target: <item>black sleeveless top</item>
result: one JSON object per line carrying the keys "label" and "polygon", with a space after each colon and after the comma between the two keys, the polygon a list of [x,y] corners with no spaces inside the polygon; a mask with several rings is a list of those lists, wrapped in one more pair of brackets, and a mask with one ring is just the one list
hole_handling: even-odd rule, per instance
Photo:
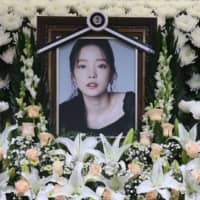
{"label": "black sleeveless top", "polygon": [[102,128],[98,129],[92,129],[87,127],[86,119],[85,116],[84,103],[82,97],[78,96],[70,100],[63,103],[59,106],[59,126],[60,134],[63,136],[68,136],[67,132],[73,132],[71,131],[77,132],[86,133],[97,136],[101,133],[102,133],[107,136],[113,136],[117,135],[121,133],[126,134],[130,128],[134,128],[135,114],[135,96],[133,92],[127,92],[125,96],[123,101],[123,105],[124,115],[114,122]]}

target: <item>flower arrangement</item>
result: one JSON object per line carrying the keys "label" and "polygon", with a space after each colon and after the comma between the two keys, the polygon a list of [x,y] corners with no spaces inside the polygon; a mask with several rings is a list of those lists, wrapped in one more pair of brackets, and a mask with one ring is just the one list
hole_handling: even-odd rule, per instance
{"label": "flower arrangement", "polygon": [[[100,200],[148,200],[165,199],[169,200],[198,199],[200,194],[200,162],[199,158],[200,144],[198,134],[199,108],[199,90],[200,86],[199,69],[199,49],[200,45],[199,38],[199,1],[166,1],[162,0],[140,1],[93,1],[87,0],[81,1],[45,0],[41,1],[13,0],[11,5],[7,0],[2,0],[0,10],[0,138],[0,199],[5,200],[17,199],[44,200],[52,199],[59,200],[69,199]],[[96,137],[87,137],[83,134],[78,134],[74,139],[57,137],[48,131],[47,111],[40,100],[46,97],[39,97],[40,84],[42,77],[39,76],[35,52],[35,43],[36,19],[37,15],[70,16],[85,16],[94,10],[102,10],[107,16],[140,17],[158,17],[158,31],[162,32],[162,47],[158,50],[159,58],[157,62],[157,70],[154,77],[156,82],[154,100],[148,102],[144,116],[142,130],[138,133],[130,130],[124,140],[120,134],[115,140],[110,140],[104,136]]]}

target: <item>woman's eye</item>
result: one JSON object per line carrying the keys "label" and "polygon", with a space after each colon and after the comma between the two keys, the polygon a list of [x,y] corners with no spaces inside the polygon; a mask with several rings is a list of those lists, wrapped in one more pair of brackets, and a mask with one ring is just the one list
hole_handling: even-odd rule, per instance
{"label": "woman's eye", "polygon": [[101,64],[97,66],[100,67],[98,68],[104,69],[108,66],[105,64]]}
{"label": "woman's eye", "polygon": [[83,69],[86,68],[86,65],[77,65],[78,70],[79,69]]}

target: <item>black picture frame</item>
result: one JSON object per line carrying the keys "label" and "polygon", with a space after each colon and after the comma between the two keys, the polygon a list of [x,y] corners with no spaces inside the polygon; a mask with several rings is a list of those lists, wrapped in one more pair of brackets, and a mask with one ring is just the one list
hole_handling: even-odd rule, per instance
{"label": "black picture frame", "polygon": [[[54,41],[64,37],[84,28],[85,28],[86,24],[86,17],[52,17],[38,16],[37,41],[38,49]],[[156,18],[138,18],[116,17],[109,18],[109,22],[108,26],[112,29],[130,38],[133,38],[138,41],[150,45],[153,50],[156,46],[156,38],[157,22]],[[58,105],[59,105],[58,98],[58,69],[59,67],[57,58],[60,46],[59,48],[50,51],[46,54],[42,55],[42,62],[46,69],[46,76],[48,76],[49,106],[49,119],[51,127],[50,129],[58,134],[59,134],[59,130]],[[148,71],[148,61],[146,53],[139,48],[137,51],[137,87],[136,89],[137,93],[135,102],[137,102],[136,109],[137,117],[136,115],[135,129],[140,129],[141,124],[142,116],[144,112],[145,102],[145,81]],[[98,32],[90,31],[82,35],[81,37],[102,37],[115,38],[110,34],[103,30]],[[79,39],[79,36],[68,41],[64,44],[62,44],[61,48],[76,39]],[[130,46],[130,44],[117,38],[121,42],[125,43]],[[136,49],[134,46],[131,48]]]}

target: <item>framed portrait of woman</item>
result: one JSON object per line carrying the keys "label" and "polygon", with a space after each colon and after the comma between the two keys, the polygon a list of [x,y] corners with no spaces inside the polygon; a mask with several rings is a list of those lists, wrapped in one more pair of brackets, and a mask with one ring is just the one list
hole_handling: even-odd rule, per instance
{"label": "framed portrait of woman", "polygon": [[[59,134],[67,136],[79,132],[96,135],[103,133],[108,136],[115,136],[122,132],[126,134],[130,128],[138,129],[141,124],[141,118],[144,111],[145,101],[145,78],[148,71],[146,67],[147,64],[146,53],[125,41],[105,31],[94,32],[90,31],[82,35],[69,40],[60,45],[56,49],[49,51],[47,55],[42,55],[46,61],[47,72],[49,89],[50,119],[52,126],[52,130]],[[38,17],[38,48],[42,47],[59,39],[67,36],[84,27],[85,21],[85,17]],[[143,43],[147,43],[154,48],[156,41],[154,36],[156,29],[156,18],[125,18],[109,18],[109,22],[113,29],[130,38]]]}

